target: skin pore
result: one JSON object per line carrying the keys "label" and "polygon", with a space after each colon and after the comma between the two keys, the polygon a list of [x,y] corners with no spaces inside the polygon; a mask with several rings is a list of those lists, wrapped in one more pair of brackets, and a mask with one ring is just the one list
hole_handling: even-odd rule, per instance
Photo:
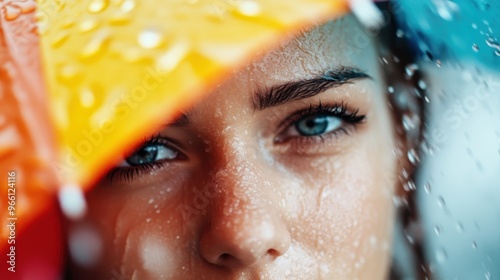
{"label": "skin pore", "polygon": [[376,43],[364,34],[363,29],[351,15],[314,28],[264,54],[236,72],[211,92],[206,99],[188,110],[174,122],[162,128],[108,174],[88,196],[90,213],[86,219],[99,233],[103,248],[100,261],[90,269],[73,264],[73,276],[85,279],[90,277],[111,278],[114,272],[130,279],[386,279],[390,264],[390,245],[394,212],[393,195],[399,187],[397,177],[399,166],[393,150],[397,142],[394,125],[385,95],[386,88],[378,60]]}

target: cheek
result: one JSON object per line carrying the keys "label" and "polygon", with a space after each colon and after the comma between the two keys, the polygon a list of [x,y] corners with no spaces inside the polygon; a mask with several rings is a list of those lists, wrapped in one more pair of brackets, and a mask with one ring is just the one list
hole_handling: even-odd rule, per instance
{"label": "cheek", "polygon": [[[152,186],[131,188],[127,189],[123,188],[118,191],[110,190],[109,186],[100,186],[88,197],[90,213],[88,217],[98,228],[104,244],[103,258],[99,268],[99,274],[109,278],[109,271],[120,271],[121,275],[133,276],[139,279],[155,279],[182,274],[182,264],[190,263],[178,256],[188,257],[190,242],[194,237],[189,225],[191,221],[187,220],[199,214],[194,196],[184,192],[177,185],[177,189],[165,184],[162,186]],[[169,260],[167,265],[164,260]]]}
{"label": "cheek", "polygon": [[379,271],[384,268],[391,238],[393,209],[392,202],[392,194],[394,182],[389,182],[383,175],[394,171],[394,164],[387,160],[387,154],[391,153],[390,149],[374,149],[375,143],[367,141],[368,144],[356,143],[355,149],[351,149],[342,154],[312,159],[301,167],[303,176],[303,188],[308,190],[303,192],[299,205],[295,210],[298,217],[296,227],[303,230],[297,231],[295,237],[299,243],[307,244],[310,250],[314,251],[318,257],[318,263],[325,263],[325,267],[329,267],[331,273],[356,273],[364,270]]}

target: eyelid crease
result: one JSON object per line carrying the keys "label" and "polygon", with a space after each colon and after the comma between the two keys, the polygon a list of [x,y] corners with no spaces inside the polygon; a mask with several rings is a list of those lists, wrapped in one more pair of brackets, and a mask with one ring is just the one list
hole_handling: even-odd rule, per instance
{"label": "eyelid crease", "polygon": [[369,75],[359,69],[352,67],[343,67],[333,70],[329,70],[315,78],[311,79],[291,82],[269,88],[265,90],[258,90],[253,101],[254,109],[263,110],[270,107],[281,105],[285,103],[311,97],[321,93],[331,88],[338,87],[347,83],[351,83],[355,80],[368,78],[371,79]]}

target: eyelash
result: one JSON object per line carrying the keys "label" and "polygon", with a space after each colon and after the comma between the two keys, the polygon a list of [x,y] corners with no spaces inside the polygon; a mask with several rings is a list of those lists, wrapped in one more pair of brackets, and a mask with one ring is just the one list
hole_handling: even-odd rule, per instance
{"label": "eyelash", "polygon": [[[366,116],[358,114],[360,110],[349,111],[346,103],[335,104],[332,106],[324,106],[320,103],[314,107],[311,103],[309,108],[305,110],[300,110],[293,113],[278,125],[278,131],[282,131],[303,118],[318,115],[324,115],[333,116],[339,118],[349,126],[354,128],[365,120]],[[107,178],[112,184],[116,177],[126,182],[132,182],[136,177],[145,173],[154,171],[164,167],[170,160],[162,160],[141,165],[122,167],[116,167],[108,173]],[[349,127],[344,126],[324,135],[310,136],[297,136],[292,138],[302,144],[313,144],[325,141],[327,137],[333,136],[337,136],[341,133],[349,134]],[[170,149],[175,149],[178,153],[179,157],[185,157],[181,151],[172,144],[170,140],[158,134],[144,140],[139,147],[143,147],[147,145],[162,145]],[[288,141],[277,141],[280,143]]]}
{"label": "eyelash", "polygon": [[[119,180],[123,180],[126,182],[130,182],[134,180],[136,176],[139,176],[145,173],[154,171],[159,169],[163,167],[167,164],[168,160],[163,160],[159,161],[154,162],[136,166],[116,167],[108,173],[107,178],[112,183],[117,175]],[[145,139],[144,139],[138,147],[143,147],[147,145],[162,145],[170,149],[175,149],[178,153],[179,157],[185,157],[168,139],[164,137],[159,134],[157,134]],[[136,152],[137,150],[133,151]]]}
{"label": "eyelash", "polygon": [[[341,133],[349,134],[350,132],[349,128],[355,128],[366,120],[366,115],[359,115],[359,109],[351,110],[350,112],[348,104],[344,102],[340,103],[335,103],[330,106],[323,106],[320,100],[318,105],[310,104],[309,108],[305,110],[300,110],[293,113],[278,125],[278,131],[283,131],[287,129],[295,123],[303,118],[318,115],[324,115],[336,117],[342,120],[347,125],[326,134],[314,136],[300,136],[292,137],[301,144],[314,144],[320,142],[324,142],[328,137],[333,136],[333,137],[337,136]],[[275,143],[283,143],[291,139],[283,140],[279,139],[279,136],[275,138]]]}

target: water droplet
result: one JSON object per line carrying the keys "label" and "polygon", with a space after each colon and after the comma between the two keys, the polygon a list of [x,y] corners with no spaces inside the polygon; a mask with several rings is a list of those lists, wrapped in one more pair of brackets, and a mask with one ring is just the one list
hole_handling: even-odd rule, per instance
{"label": "water droplet", "polygon": [[455,227],[458,233],[462,233],[464,229],[463,225],[461,224],[463,223],[457,222],[456,227]]}
{"label": "water droplet", "polygon": [[22,139],[23,139],[18,130],[14,125],[13,125],[8,126],[8,127],[0,129],[0,157],[2,157],[7,154],[13,153],[16,149],[20,148],[21,143],[23,143]]}
{"label": "water droplet", "polygon": [[96,33],[94,37],[90,39],[90,40],[82,49],[79,55],[83,58],[90,58],[94,57],[102,52],[103,52],[105,44],[109,38],[110,37],[110,33],[106,30],[100,30],[102,31]]}
{"label": "water droplet", "polygon": [[476,30],[477,28],[477,24],[473,23],[472,26],[472,28]]}
{"label": "water droplet", "polygon": [[420,118],[418,115],[414,114],[411,115],[411,116],[408,114],[404,114],[402,118],[402,122],[404,130],[407,132],[412,131],[417,128],[420,124]]}
{"label": "water droplet", "polygon": [[389,86],[388,88],[388,92],[390,93],[394,93],[394,87],[393,86]]}
{"label": "water droplet", "polygon": [[120,25],[127,24],[129,21],[130,23],[130,18],[128,14],[121,12],[115,12],[110,18],[109,23],[112,25]]}
{"label": "water droplet", "polygon": [[448,255],[447,257],[447,252],[443,249],[438,249],[435,254],[436,260],[440,263],[444,263],[447,259]]}
{"label": "water droplet", "polygon": [[418,153],[415,149],[414,150],[413,148],[408,151],[407,156],[411,164],[412,163],[414,165],[418,165],[416,164],[420,163],[420,159]]}
{"label": "water droplet", "polygon": [[10,3],[3,7],[4,11],[5,18],[7,21],[11,21],[16,19],[22,14],[22,10],[18,7],[10,5],[9,5]]}
{"label": "water droplet", "polygon": [[251,0],[246,0],[242,1],[238,8],[239,13],[240,13],[243,15],[252,17],[253,16],[257,16],[261,11],[261,7],[259,3],[255,1]]}
{"label": "water droplet", "polygon": [[418,87],[423,90],[426,90],[427,88],[427,86],[425,82],[426,81],[420,80],[418,82]]}
{"label": "water droplet", "polygon": [[439,60],[436,60],[436,65],[439,69],[442,65],[442,64],[441,60],[437,59]]}
{"label": "water droplet", "polygon": [[441,196],[439,196],[437,200],[438,207],[442,208],[446,207],[445,201],[443,197]]}
{"label": "water droplet", "polygon": [[91,18],[87,19],[86,19],[81,22],[78,27],[79,32],[82,33],[88,32],[94,30],[99,26],[99,22],[95,19]]}
{"label": "water droplet", "polygon": [[403,186],[404,190],[408,192],[408,191],[412,191],[416,190],[416,187],[415,183],[411,180],[408,181],[403,184]]}
{"label": "water droplet", "polygon": [[69,37],[69,32],[60,32],[60,33],[56,35],[54,40],[52,42],[52,46],[53,48],[57,48],[63,45]]}
{"label": "water droplet", "polygon": [[147,49],[151,49],[159,47],[162,44],[163,40],[163,36],[161,32],[158,29],[154,28],[148,28],[139,33],[138,40],[140,46]]}
{"label": "water droplet", "polygon": [[459,6],[455,3],[449,0],[433,0],[432,3],[434,4],[435,10],[438,15],[445,20],[450,21],[452,20],[456,17],[459,12]]}
{"label": "water droplet", "polygon": [[431,192],[431,184],[428,182],[427,181],[424,185],[424,189],[427,194],[430,194]]}
{"label": "water droplet", "polygon": [[403,30],[399,29],[396,31],[396,36],[399,38],[403,38],[405,34]]}
{"label": "water droplet", "polygon": [[152,204],[154,201],[154,200],[152,197],[150,200],[149,198],[148,204]]}
{"label": "water droplet", "polygon": [[473,44],[472,47],[472,49],[476,52],[480,51],[479,50],[479,46],[477,44]]}
{"label": "water droplet", "polygon": [[88,108],[92,107],[94,104],[95,98],[94,94],[91,89],[87,88],[83,88],[80,94],[80,101],[83,107]]}
{"label": "water droplet", "polygon": [[490,272],[486,272],[485,275],[485,279],[487,280],[491,280],[491,273]]}
{"label": "water droplet", "polygon": [[477,249],[477,244],[474,240],[472,243],[472,247],[473,249]]}
{"label": "water droplet", "polygon": [[122,11],[127,13],[131,11],[135,8],[136,5],[134,0],[125,0],[120,7],[120,8]]}
{"label": "water droplet", "polygon": [[65,66],[61,66],[60,70],[58,72],[58,78],[60,78],[60,80],[68,82],[68,81],[72,81],[75,78],[80,74],[80,72],[77,67],[76,67],[72,65],[63,65]]}
{"label": "water droplet", "polygon": [[415,74],[415,72],[419,70],[419,68],[417,64],[410,64],[405,67],[405,71],[406,75],[410,78]]}
{"label": "water droplet", "polygon": [[98,13],[103,11],[108,5],[108,1],[106,0],[95,0],[91,1],[88,7],[88,11],[92,13]]}
{"label": "water droplet", "polygon": [[189,50],[189,45],[186,41],[182,41],[176,43],[172,48],[158,58],[157,65],[160,71],[169,72],[173,70],[185,57]]}
{"label": "water droplet", "polygon": [[437,224],[434,228],[434,233],[435,231],[436,236],[440,236],[440,235],[442,232],[442,228],[438,225]]}
{"label": "water droplet", "polygon": [[478,8],[482,11],[486,11],[490,9],[490,3],[489,5],[488,0],[478,0],[474,1],[474,2]]}
{"label": "water droplet", "polygon": [[500,44],[495,38],[491,37],[490,37],[486,39],[486,43],[488,46],[497,50],[500,50]]}
{"label": "water droplet", "polygon": [[151,218],[147,218],[146,221],[148,223],[152,222],[151,221]]}

